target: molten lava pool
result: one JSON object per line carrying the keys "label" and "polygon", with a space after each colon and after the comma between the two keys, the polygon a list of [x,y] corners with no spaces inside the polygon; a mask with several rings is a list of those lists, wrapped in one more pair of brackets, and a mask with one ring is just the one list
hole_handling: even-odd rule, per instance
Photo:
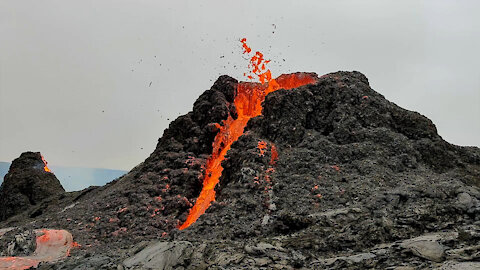
{"label": "molten lava pool", "polygon": [[[215,199],[215,189],[223,170],[221,164],[224,159],[227,152],[231,147],[232,143],[236,141],[243,133],[248,121],[252,118],[261,115],[262,111],[262,103],[265,99],[266,95],[280,89],[293,89],[305,85],[314,83],[316,78],[306,73],[298,73],[281,76],[272,80],[270,70],[265,68],[269,61],[264,59],[262,53],[256,52],[250,59],[250,73],[246,76],[250,79],[257,77],[260,83],[242,82],[238,84],[234,103],[238,116],[235,120],[230,116],[219,125],[220,130],[215,137],[213,144],[213,153],[207,161],[206,170],[203,183],[203,188],[193,207],[190,211],[186,220],[179,228],[180,230],[187,228],[197,220],[206,210]],[[244,53],[250,53],[251,49],[246,43],[246,39],[241,39]]]}

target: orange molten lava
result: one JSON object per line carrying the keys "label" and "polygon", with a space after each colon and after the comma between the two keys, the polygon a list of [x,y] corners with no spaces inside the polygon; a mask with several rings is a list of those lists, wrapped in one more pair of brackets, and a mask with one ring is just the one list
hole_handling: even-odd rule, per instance
{"label": "orange molten lava", "polygon": [[69,232],[62,230],[57,230],[43,229],[38,231],[44,234],[36,237],[36,249],[32,256],[18,257],[0,257],[0,269],[27,269],[36,268],[40,262],[53,262],[63,258],[69,255],[72,248],[80,246],[75,242],[73,242],[72,236]]}
{"label": "orange molten lava", "polygon": [[44,164],[44,171],[48,172],[52,172],[51,171],[47,166],[48,163],[43,156],[43,154],[41,157]]}
{"label": "orange molten lava", "polygon": [[[238,118],[234,119],[230,116],[219,125],[220,130],[215,137],[213,144],[213,153],[207,161],[206,170],[203,184],[203,188],[194,206],[192,207],[186,220],[179,228],[181,230],[185,229],[195,222],[206,210],[215,199],[215,189],[223,170],[221,163],[225,158],[226,153],[231,147],[232,143],[236,141],[243,133],[247,122],[252,118],[261,115],[262,109],[261,103],[263,102],[267,94],[280,89],[291,89],[315,82],[315,78],[306,74],[297,74],[283,75],[276,79],[272,79],[270,70],[265,67],[271,61],[263,59],[263,53],[257,52],[250,59],[249,69],[251,69],[247,77],[252,80],[256,76],[261,83],[238,83],[234,104],[237,110]],[[245,37],[241,41],[245,54],[251,53],[251,49],[246,43]]]}
{"label": "orange molten lava", "polygon": [[258,143],[257,148],[259,149],[260,153],[259,155],[262,156],[264,156],[265,152],[265,151],[267,148],[267,143],[265,141],[261,141],[259,142]]}

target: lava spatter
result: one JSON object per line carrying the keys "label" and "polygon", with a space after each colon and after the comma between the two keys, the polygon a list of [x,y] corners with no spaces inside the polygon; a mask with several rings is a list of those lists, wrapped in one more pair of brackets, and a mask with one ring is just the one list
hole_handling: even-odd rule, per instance
{"label": "lava spatter", "polygon": [[[250,57],[249,66],[250,71],[246,78],[252,79],[256,78],[261,83],[248,83],[242,82],[237,85],[237,90],[234,102],[237,112],[238,117],[234,120],[230,115],[219,127],[219,131],[214,139],[212,155],[208,159],[204,178],[202,191],[190,211],[185,222],[178,228],[181,230],[187,228],[197,220],[206,210],[215,199],[215,188],[222,174],[223,168],[221,164],[224,159],[227,152],[231,147],[232,143],[236,141],[243,133],[246,125],[251,118],[261,115],[262,111],[262,104],[267,94],[280,89],[290,89],[299,87],[303,85],[314,83],[317,79],[307,74],[296,74],[284,75],[272,80],[271,71],[265,67],[270,61],[264,59],[263,54],[257,51],[254,55]],[[249,54],[252,50],[246,43],[246,40],[244,37],[241,41],[245,54]]]}
{"label": "lava spatter", "polygon": [[48,163],[43,156],[43,154],[41,157],[44,164],[44,171],[47,172],[51,172],[51,171],[48,167],[47,165]]}

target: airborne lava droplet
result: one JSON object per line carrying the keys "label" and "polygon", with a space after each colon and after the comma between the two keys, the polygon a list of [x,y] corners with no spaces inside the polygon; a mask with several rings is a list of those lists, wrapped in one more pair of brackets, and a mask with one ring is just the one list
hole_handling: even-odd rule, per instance
{"label": "airborne lava droplet", "polygon": [[[249,67],[250,71],[246,77],[257,78],[261,84],[257,83],[244,83],[240,82],[237,87],[237,92],[234,100],[234,104],[237,110],[238,116],[235,120],[230,116],[223,121],[223,125],[219,125],[219,131],[214,139],[212,155],[208,159],[204,178],[202,191],[190,211],[185,222],[178,228],[181,230],[185,229],[195,222],[206,210],[215,199],[215,189],[223,170],[221,163],[225,158],[226,153],[231,147],[232,143],[236,141],[241,136],[248,121],[253,117],[261,115],[262,109],[262,103],[265,99],[266,95],[279,89],[290,89],[299,87],[303,85],[314,83],[317,80],[308,74],[293,74],[280,77],[276,79],[272,79],[270,70],[265,67],[270,61],[264,59],[263,54],[257,51],[250,59]],[[246,43],[246,37],[240,40],[245,54],[249,54],[252,50]]]}

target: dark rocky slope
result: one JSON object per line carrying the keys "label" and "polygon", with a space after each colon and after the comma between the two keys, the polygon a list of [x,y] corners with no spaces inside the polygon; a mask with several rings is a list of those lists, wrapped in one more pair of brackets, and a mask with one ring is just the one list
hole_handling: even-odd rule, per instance
{"label": "dark rocky slope", "polygon": [[[263,115],[250,120],[243,136],[233,144],[223,164],[224,171],[217,190],[217,199],[202,217],[187,230],[179,231],[175,228],[183,222],[201,189],[204,168],[217,128],[215,124],[236,113],[233,103],[237,81],[227,76],[220,77],[211,89],[204,92],[195,103],[193,111],[173,121],[165,132],[151,156],[125,176],[105,186],[67,194],[57,203],[33,207],[22,216],[10,219],[0,227],[17,226],[23,229],[46,227],[68,229],[82,246],[73,252],[72,257],[55,265],[43,265],[43,269],[58,268],[94,269],[117,267],[121,268],[236,269],[254,268],[273,269],[303,268],[308,269],[423,267],[479,267],[473,262],[461,262],[479,260],[480,222],[480,150],[475,147],[462,147],[449,144],[439,136],[433,123],[422,115],[398,107],[370,88],[366,76],[357,72],[337,72],[320,77],[317,83],[290,90],[280,90],[268,95],[264,103]],[[40,210],[41,214],[35,218],[35,223],[27,225],[29,214]],[[268,145],[263,155],[258,147],[260,141]],[[272,146],[279,156],[272,155]]]}

